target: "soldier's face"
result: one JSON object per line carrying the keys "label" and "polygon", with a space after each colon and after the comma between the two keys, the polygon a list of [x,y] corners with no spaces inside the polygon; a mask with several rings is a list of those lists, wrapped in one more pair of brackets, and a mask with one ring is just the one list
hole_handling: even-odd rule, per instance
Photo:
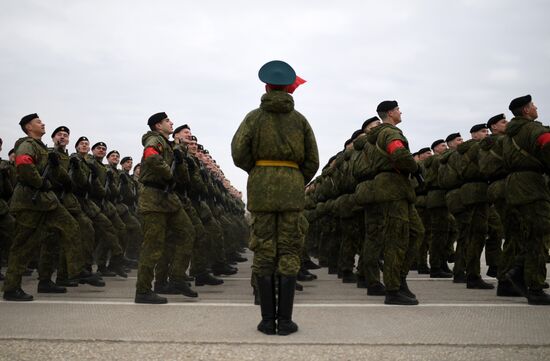
{"label": "soldier's face", "polygon": [[9,161],[11,162],[15,162],[16,155],[15,152],[13,154],[12,152],[9,156]]}
{"label": "soldier's face", "polygon": [[90,148],[89,141],[80,141],[76,149],[79,154],[88,154],[90,150]]}
{"label": "soldier's face", "polygon": [[160,122],[159,121],[157,128],[160,133],[165,134],[171,134],[173,131],[173,122],[168,118],[167,118]]}
{"label": "soldier's face", "polygon": [[181,132],[184,139],[186,139],[190,140],[192,136],[192,134],[190,130],[191,129],[183,129]]}
{"label": "soldier's face", "polygon": [[197,143],[193,141],[189,143],[188,144],[188,151],[192,154],[196,154],[197,152]]}
{"label": "soldier's face", "polygon": [[56,133],[52,139],[55,145],[64,147],[68,145],[69,143],[69,135],[68,133],[63,131],[60,131]]}
{"label": "soldier's face", "polygon": [[458,137],[452,140],[447,143],[448,147],[452,149],[456,149],[458,146],[459,145],[463,143],[463,139],[462,137]]}
{"label": "soldier's face", "polygon": [[538,113],[537,111],[538,109],[533,102],[530,102],[525,108],[525,110],[524,110],[527,116],[533,120],[538,118]]}
{"label": "soldier's face", "polygon": [[108,161],[110,165],[114,166],[118,165],[118,164],[120,160],[120,155],[117,153],[111,153],[108,158]]}
{"label": "soldier's face", "polygon": [[434,146],[434,151],[436,154],[440,154],[447,150],[448,148],[446,144],[444,143],[440,143],[442,144],[438,144],[435,148]]}
{"label": "soldier's face", "polygon": [[502,119],[495,123],[496,124],[491,125],[491,130],[493,134],[503,134],[505,133],[508,122],[506,119]]}
{"label": "soldier's face", "polygon": [[379,119],[368,124],[364,130],[366,134],[370,133],[374,128],[381,124],[381,122]]}
{"label": "soldier's face", "polygon": [[42,122],[40,118],[36,118],[31,121],[24,126],[27,130],[27,134],[31,134],[30,133],[39,135],[40,136],[44,135],[46,131],[45,128],[45,123]]}
{"label": "soldier's face", "polygon": [[92,151],[93,155],[96,157],[102,158],[105,157],[106,151],[107,150],[106,147],[102,146],[96,146]]}
{"label": "soldier's face", "polygon": [[430,157],[431,155],[432,157],[432,153],[431,151],[427,151],[418,155],[420,161],[422,161]]}
{"label": "soldier's face", "polygon": [[388,112],[388,116],[393,119],[394,123],[396,124],[400,123],[402,119],[401,118],[402,112],[401,112],[399,107],[396,107]]}
{"label": "soldier's face", "polygon": [[139,178],[140,174],[141,166],[140,168],[139,166],[135,168],[134,171],[134,175],[138,176]]}
{"label": "soldier's face", "polygon": [[481,140],[487,137],[489,133],[488,129],[486,128],[470,134],[473,140]]}
{"label": "soldier's face", "polygon": [[128,172],[132,169],[133,163],[133,161],[131,160],[127,160],[126,162],[121,165],[122,169]]}

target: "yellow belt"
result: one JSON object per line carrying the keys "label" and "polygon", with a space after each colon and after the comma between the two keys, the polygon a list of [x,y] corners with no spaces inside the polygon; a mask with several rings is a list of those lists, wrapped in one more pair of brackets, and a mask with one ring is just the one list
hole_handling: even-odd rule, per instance
{"label": "yellow belt", "polygon": [[299,167],[297,163],[291,161],[271,160],[257,160],[255,164],[257,166],[262,166],[283,167],[288,167],[292,168],[299,169]]}

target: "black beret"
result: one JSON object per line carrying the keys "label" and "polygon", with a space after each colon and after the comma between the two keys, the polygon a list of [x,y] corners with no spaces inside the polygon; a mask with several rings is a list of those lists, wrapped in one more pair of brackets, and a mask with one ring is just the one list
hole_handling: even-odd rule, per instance
{"label": "black beret", "polygon": [[89,139],[85,136],[81,136],[80,139],[79,137],[75,144],[75,148],[79,146],[77,145],[82,141],[88,141],[89,143]]}
{"label": "black beret", "polygon": [[3,144],[3,141],[1,137],[0,140],[0,144]]}
{"label": "black beret", "polygon": [[187,124],[183,124],[185,125],[182,125],[176,128],[173,132],[173,134],[176,134],[180,132],[181,130],[186,129],[190,129],[190,128]]}
{"label": "black beret", "polygon": [[121,160],[120,164],[123,164],[128,161],[132,161],[133,160],[132,157],[126,156],[128,157],[123,157]]}
{"label": "black beret", "polygon": [[296,74],[292,67],[284,61],[275,60],[267,63],[262,66],[259,71],[258,75],[261,81],[267,84],[284,86],[289,85],[294,83],[296,79]]}
{"label": "black beret", "polygon": [[203,153],[206,154],[210,154],[208,150],[206,149],[204,149]]}
{"label": "black beret", "polygon": [[446,144],[447,143],[457,138],[461,137],[461,134],[459,133],[451,133],[453,134],[448,135],[445,140]]}
{"label": "black beret", "polygon": [[421,148],[417,153],[419,155],[427,152],[431,152],[431,149],[428,147],[423,147],[425,148]]}
{"label": "black beret", "polygon": [[200,151],[204,150],[204,148],[202,144],[197,144],[197,146],[198,150],[202,150]]}
{"label": "black beret", "polygon": [[107,145],[103,142],[98,142],[94,144],[91,149],[93,150],[95,148],[99,146],[103,146],[103,147],[107,148]]}
{"label": "black beret", "polygon": [[351,138],[347,140],[346,140],[344,144],[344,148],[345,148],[351,143],[352,143],[353,140]]}
{"label": "black beret", "polygon": [[398,104],[396,100],[390,101],[387,100],[382,102],[377,106],[376,112],[387,112],[398,107]]}
{"label": "black beret", "polygon": [[418,152],[415,152],[411,154],[413,157],[418,156]]}
{"label": "black beret", "polygon": [[506,118],[504,114],[498,114],[500,115],[496,115],[490,118],[487,123],[487,127],[490,129],[490,127],[494,124],[495,124],[499,121]]}
{"label": "black beret", "polygon": [[20,121],[19,123],[22,127],[23,126],[33,120],[40,117],[35,113],[24,116]]}
{"label": "black beret", "polygon": [[167,115],[165,112],[160,112],[153,115],[148,119],[148,123],[147,124],[151,127],[169,117]]}
{"label": "black beret", "polygon": [[107,153],[107,159],[111,154],[115,153],[119,155],[120,157],[120,153],[116,150],[111,150],[111,151]]}
{"label": "black beret", "polygon": [[438,146],[440,144],[445,143],[445,140],[441,139],[437,139],[439,140],[434,141],[431,146],[432,151],[436,146]]}
{"label": "black beret", "polygon": [[526,96],[519,97],[512,100],[509,106],[509,110],[512,111],[516,109],[520,108],[526,105],[532,101],[532,99],[531,95],[524,95]]}
{"label": "black beret", "polygon": [[198,141],[197,137],[193,135],[192,137],[191,135],[191,140],[196,141]]}
{"label": "black beret", "polygon": [[10,151],[8,152],[8,156],[9,156],[14,153],[15,153],[15,149],[14,148],[10,149]]}
{"label": "black beret", "polygon": [[485,129],[487,129],[487,125],[486,123],[483,123],[475,125],[470,129],[470,133],[478,132],[479,131]]}
{"label": "black beret", "polygon": [[364,123],[363,123],[361,128],[364,129],[371,123],[377,121],[381,120],[376,116],[375,116],[373,117],[372,117],[364,121]]}
{"label": "black beret", "polygon": [[52,132],[51,137],[52,138],[57,134],[55,133],[62,131],[67,133],[70,134],[70,129],[65,126],[59,126]]}

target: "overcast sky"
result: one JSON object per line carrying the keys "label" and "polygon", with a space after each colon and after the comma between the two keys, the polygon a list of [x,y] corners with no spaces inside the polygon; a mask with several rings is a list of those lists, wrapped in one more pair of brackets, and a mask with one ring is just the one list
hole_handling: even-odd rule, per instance
{"label": "overcast sky", "polygon": [[23,136],[18,124],[22,116],[36,111],[46,124],[45,142],[51,144],[50,133],[56,126],[65,125],[71,129],[71,151],[78,136],[87,135],[93,143],[104,140],[110,148],[139,160],[142,152],[141,137],[147,130],[146,120],[154,112],[165,111],[177,126],[186,123],[215,158],[234,185],[245,192],[247,174],[233,166],[230,153],[231,138],[247,112],[257,107],[264,89],[257,77],[258,70],[265,62],[276,59],[287,61],[307,83],[294,92],[296,108],[307,117],[317,137],[322,166],[330,156],[341,150],[346,139],[368,118],[374,115],[377,104],[386,99],[397,100],[403,113],[403,129],[414,151],[457,130],[467,137],[471,126],[503,112],[510,117],[507,107],[512,98],[530,93],[539,109],[540,120],[547,125],[550,109],[550,1],[541,0],[321,1],[223,1],[51,0],[45,1],[3,0],[0,6],[0,136],[5,141],[1,155],[4,159],[17,138]]}

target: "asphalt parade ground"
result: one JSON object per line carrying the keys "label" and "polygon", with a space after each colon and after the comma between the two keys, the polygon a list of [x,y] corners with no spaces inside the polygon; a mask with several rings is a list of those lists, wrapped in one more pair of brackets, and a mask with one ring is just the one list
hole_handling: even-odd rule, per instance
{"label": "asphalt parade ground", "polygon": [[[409,276],[409,286],[419,300],[419,306],[388,306],[383,304],[383,297],[367,296],[366,290],[357,288],[355,284],[344,284],[334,275],[327,275],[327,268],[311,271],[318,275],[318,280],[303,283],[304,291],[296,293],[294,319],[299,324],[299,332],[289,336],[266,336],[255,330],[260,318],[259,306],[254,306],[250,280],[250,262],[252,255],[247,253],[248,262],[239,264],[239,274],[223,278],[226,284],[219,286],[192,287],[200,294],[197,299],[171,294],[167,305],[138,305],[133,303],[137,271],[132,271],[128,279],[106,278],[107,288],[96,288],[86,285],[71,289],[65,294],[37,294],[36,271],[31,277],[24,277],[23,289],[35,297],[35,301],[23,303],[0,301],[0,360],[315,360],[550,360],[550,306],[529,306],[524,298],[497,297],[495,290],[469,290],[462,284],[454,284],[449,280],[433,279],[413,271]],[[496,279],[484,278],[495,285]]]}

